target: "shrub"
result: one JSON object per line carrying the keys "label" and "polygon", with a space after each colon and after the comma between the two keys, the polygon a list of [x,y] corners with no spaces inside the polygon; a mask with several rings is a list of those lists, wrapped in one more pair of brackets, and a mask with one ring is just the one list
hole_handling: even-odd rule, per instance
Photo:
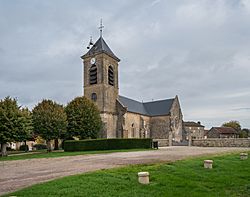
{"label": "shrub", "polygon": [[6,147],[6,150],[9,151],[13,151],[15,150],[10,147]]}
{"label": "shrub", "polygon": [[44,144],[36,144],[33,146],[36,150],[40,150],[47,149],[47,146]]}
{"label": "shrub", "polygon": [[138,139],[133,138],[129,139],[101,139],[81,140],[69,140],[64,142],[64,151],[79,151],[98,150],[109,150],[126,149],[145,148],[151,148],[152,144],[152,139],[148,138]]}
{"label": "shrub", "polygon": [[29,149],[28,145],[21,145],[19,148],[20,151],[28,151]]}

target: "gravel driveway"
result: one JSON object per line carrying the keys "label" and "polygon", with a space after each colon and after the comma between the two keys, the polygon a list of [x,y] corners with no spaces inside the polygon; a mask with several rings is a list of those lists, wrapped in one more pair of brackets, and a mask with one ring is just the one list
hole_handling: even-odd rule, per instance
{"label": "gravel driveway", "polygon": [[130,164],[152,163],[164,161],[174,161],[186,158],[192,156],[196,156],[229,152],[240,151],[250,151],[250,148],[235,148],[203,147],[183,147],[171,146],[173,147],[160,148],[159,150],[151,151],[123,152],[121,152],[102,154],[82,155],[76,156],[70,156],[55,158],[50,158],[9,161],[0,161],[0,195],[20,189],[34,184],[43,182],[65,176],[103,169],[113,168]]}

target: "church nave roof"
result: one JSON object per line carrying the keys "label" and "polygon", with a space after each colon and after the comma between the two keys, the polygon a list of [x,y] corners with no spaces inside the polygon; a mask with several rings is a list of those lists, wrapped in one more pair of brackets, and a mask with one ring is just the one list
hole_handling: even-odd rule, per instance
{"label": "church nave roof", "polygon": [[132,99],[122,96],[121,97],[120,94],[118,99],[123,106],[127,107],[127,109],[129,112],[138,113],[144,115],[151,116],[155,116],[168,115],[170,112],[172,105],[174,101],[174,98],[156,101],[142,103]]}

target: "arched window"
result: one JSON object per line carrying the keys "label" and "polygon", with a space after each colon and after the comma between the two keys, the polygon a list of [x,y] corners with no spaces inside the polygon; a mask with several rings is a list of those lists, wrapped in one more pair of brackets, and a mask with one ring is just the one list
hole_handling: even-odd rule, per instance
{"label": "arched window", "polygon": [[89,71],[89,79],[90,85],[97,84],[97,69],[96,65],[92,65]]}
{"label": "arched window", "polygon": [[108,73],[108,84],[114,86],[114,71],[112,67],[113,66],[109,66]]}
{"label": "arched window", "polygon": [[91,96],[91,100],[95,102],[97,99],[97,94],[96,93],[92,93]]}
{"label": "arched window", "polygon": [[134,123],[132,123],[131,128],[131,137],[134,138],[135,136],[135,132]]}

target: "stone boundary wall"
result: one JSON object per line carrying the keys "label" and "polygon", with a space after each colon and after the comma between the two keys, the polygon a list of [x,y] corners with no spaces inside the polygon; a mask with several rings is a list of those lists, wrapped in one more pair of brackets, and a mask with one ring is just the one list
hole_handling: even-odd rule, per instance
{"label": "stone boundary wall", "polygon": [[207,139],[193,139],[192,142],[192,146],[209,147],[250,147],[250,139],[248,138],[211,138]]}
{"label": "stone boundary wall", "polygon": [[153,141],[158,141],[158,146],[160,147],[164,147],[169,146],[169,139],[153,139]]}

